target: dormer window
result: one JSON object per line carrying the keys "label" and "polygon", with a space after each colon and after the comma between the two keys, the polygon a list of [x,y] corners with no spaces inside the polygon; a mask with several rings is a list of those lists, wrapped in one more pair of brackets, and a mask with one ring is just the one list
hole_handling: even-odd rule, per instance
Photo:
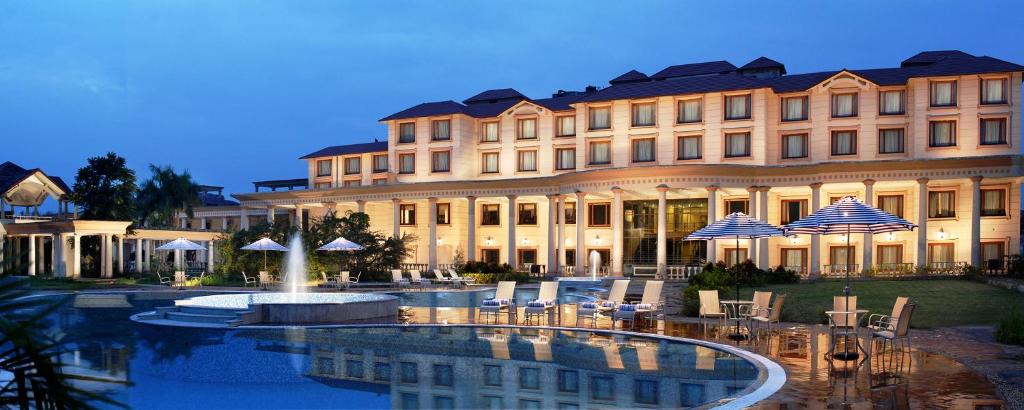
{"label": "dormer window", "polygon": [[481,142],[499,142],[499,122],[487,122],[483,124],[483,130],[481,140]]}
{"label": "dormer window", "polygon": [[656,123],[656,104],[652,102],[648,103],[636,103],[632,105],[632,126],[635,127],[654,126]]}
{"label": "dormer window", "polygon": [[517,139],[524,140],[530,140],[537,139],[536,128],[536,118],[529,118],[525,119],[517,119]]}
{"label": "dormer window", "polygon": [[1007,104],[1007,81],[1004,77],[1003,79],[982,79],[981,96],[981,104]]}
{"label": "dormer window", "polygon": [[611,128],[610,121],[610,107],[591,107],[589,110],[589,130],[603,130]]}
{"label": "dormer window", "polygon": [[888,91],[879,91],[879,115],[901,115],[905,114],[905,90],[890,90]]}
{"label": "dormer window", "polygon": [[957,83],[954,79],[950,81],[932,81],[930,84],[930,106],[935,107],[951,107],[957,105]]}
{"label": "dormer window", "polygon": [[832,118],[841,118],[856,117],[858,114],[857,104],[858,106],[858,97],[857,93],[845,93],[841,94],[832,94]]}
{"label": "dormer window", "polygon": [[408,123],[403,123],[399,124],[399,143],[415,143],[415,123],[410,122]]}
{"label": "dormer window", "polygon": [[751,119],[751,95],[747,94],[745,95],[741,95],[725,96],[725,120]]}
{"label": "dormer window", "polygon": [[788,97],[782,99],[782,105],[781,109],[782,113],[782,121],[802,121],[808,119],[808,96],[800,96],[798,97]]}
{"label": "dormer window", "polygon": [[450,130],[450,120],[433,120],[432,123],[432,135],[431,139],[434,141],[446,141],[451,139]]}
{"label": "dormer window", "polygon": [[328,159],[323,160],[319,160],[316,162],[317,168],[317,176],[319,177],[326,176],[330,176],[332,173],[332,160]]}

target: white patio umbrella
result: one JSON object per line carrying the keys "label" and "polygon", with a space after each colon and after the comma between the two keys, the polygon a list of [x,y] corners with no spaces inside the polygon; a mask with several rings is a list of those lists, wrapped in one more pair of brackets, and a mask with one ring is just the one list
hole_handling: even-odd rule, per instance
{"label": "white patio umbrella", "polygon": [[175,250],[173,251],[182,250],[197,250],[207,250],[203,246],[191,241],[184,238],[179,238],[160,246],[155,249],[158,250]]}
{"label": "white patio umbrella", "polygon": [[360,245],[348,240],[343,237],[338,237],[338,238],[322,246],[317,249],[319,251],[344,251],[351,252],[360,251],[366,249]]}
{"label": "white patio umbrella", "polygon": [[263,238],[239,249],[246,250],[263,251],[264,257],[264,271],[267,271],[267,251],[285,251],[289,250],[285,247],[268,238]]}
{"label": "white patio umbrella", "polygon": [[808,216],[782,227],[786,235],[797,234],[842,234],[846,235],[846,261],[844,295],[848,300],[851,293],[850,282],[851,259],[850,244],[850,234],[855,233],[865,233],[872,234],[913,230],[917,225],[891,214],[866,204],[852,196],[846,196],[832,204],[821,209]]}
{"label": "white patio umbrella", "polygon": [[[779,228],[739,212],[735,212],[715,222],[688,235],[685,239],[692,240],[736,239],[736,264],[740,264],[739,257],[739,239],[756,239],[783,235],[783,231]],[[735,333],[729,336],[734,339],[743,339],[744,335],[739,332],[739,322],[737,321]],[[739,300],[739,280],[736,280],[736,300]]]}

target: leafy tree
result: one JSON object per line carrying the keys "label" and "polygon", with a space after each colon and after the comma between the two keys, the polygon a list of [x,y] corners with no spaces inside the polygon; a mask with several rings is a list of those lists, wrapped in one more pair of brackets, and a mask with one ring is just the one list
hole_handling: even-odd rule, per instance
{"label": "leafy tree", "polygon": [[105,156],[89,158],[86,166],[79,169],[77,173],[73,191],[70,195],[72,202],[83,207],[81,218],[91,220],[107,220],[128,221],[133,220],[135,213],[135,203],[136,179],[134,171],[127,167],[125,159],[110,151]]}
{"label": "leafy tree", "polygon": [[149,224],[155,226],[174,226],[174,219],[178,211],[184,211],[190,219],[193,215],[193,208],[201,205],[200,195],[200,186],[194,182],[188,170],[178,173],[169,165],[161,167],[151,164],[149,165],[152,175],[150,179],[144,181],[138,192],[139,214],[139,221],[143,224]]}

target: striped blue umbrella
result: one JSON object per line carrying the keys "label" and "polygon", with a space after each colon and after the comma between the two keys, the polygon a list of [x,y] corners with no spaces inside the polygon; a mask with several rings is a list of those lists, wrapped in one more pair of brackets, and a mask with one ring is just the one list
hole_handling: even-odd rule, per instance
{"label": "striped blue umbrella", "polygon": [[741,212],[736,212],[728,215],[724,218],[694,232],[687,236],[686,240],[742,239],[753,239],[777,236],[781,236],[785,233],[779,228],[756,219]]}

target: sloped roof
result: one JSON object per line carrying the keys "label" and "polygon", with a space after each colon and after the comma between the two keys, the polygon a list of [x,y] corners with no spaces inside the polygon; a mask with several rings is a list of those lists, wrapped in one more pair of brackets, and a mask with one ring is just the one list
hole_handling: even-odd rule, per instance
{"label": "sloped roof", "polygon": [[45,177],[55,184],[59,188],[66,193],[70,193],[72,189],[60,178],[47,175],[40,168],[26,169],[10,161],[6,161],[0,164],[0,192],[6,192],[11,188],[37,172],[41,173]]}
{"label": "sloped roof", "polygon": [[603,101],[623,99],[653,97],[667,95],[675,95],[762,88],[767,87],[762,80],[733,73],[679,78],[671,81],[660,81],[617,84],[582,97],[577,101],[582,102]]}
{"label": "sloped roof", "polygon": [[631,70],[627,72],[616,77],[609,81],[610,84],[615,84],[635,82],[648,81],[650,78],[646,75],[636,70]]}
{"label": "sloped roof", "polygon": [[534,103],[542,106],[552,111],[566,111],[575,109],[570,104],[577,102],[587,94],[583,93],[575,93],[572,92],[543,99],[531,100]]}
{"label": "sloped roof", "polygon": [[344,155],[350,155],[374,152],[388,151],[388,143],[385,141],[376,141],[369,143],[362,143],[332,146],[327,147],[301,157],[298,159],[307,159],[323,157],[328,157]]}
{"label": "sloped roof", "polygon": [[768,86],[772,88],[775,93],[782,93],[804,91],[838,73],[840,71],[826,71],[821,72],[802,74],[787,75],[776,77],[761,80]]}
{"label": "sloped roof", "polygon": [[206,192],[200,194],[200,199],[203,206],[233,206],[240,204],[236,201],[229,200],[224,197],[225,196],[214,193]]}
{"label": "sloped roof", "polygon": [[487,90],[477,94],[461,102],[464,104],[468,105],[484,103],[493,103],[505,100],[518,100],[527,99],[527,97],[516,90],[511,88],[506,88],[502,89],[497,89]]}
{"label": "sloped roof", "polygon": [[668,67],[650,76],[651,79],[658,80],[662,80],[670,78],[696,76],[702,75],[726,73],[734,71],[737,67],[727,61],[722,60],[718,61],[714,61],[688,64],[676,65]]}
{"label": "sloped roof", "polygon": [[741,70],[754,70],[772,68],[779,68],[784,75],[786,73],[785,66],[781,63],[766,57],[762,56],[738,68]]}
{"label": "sloped roof", "polygon": [[950,57],[968,58],[975,57],[959,50],[939,50],[937,51],[927,51],[921,52],[901,62],[901,67],[906,67],[920,65],[925,65],[934,63]]}

